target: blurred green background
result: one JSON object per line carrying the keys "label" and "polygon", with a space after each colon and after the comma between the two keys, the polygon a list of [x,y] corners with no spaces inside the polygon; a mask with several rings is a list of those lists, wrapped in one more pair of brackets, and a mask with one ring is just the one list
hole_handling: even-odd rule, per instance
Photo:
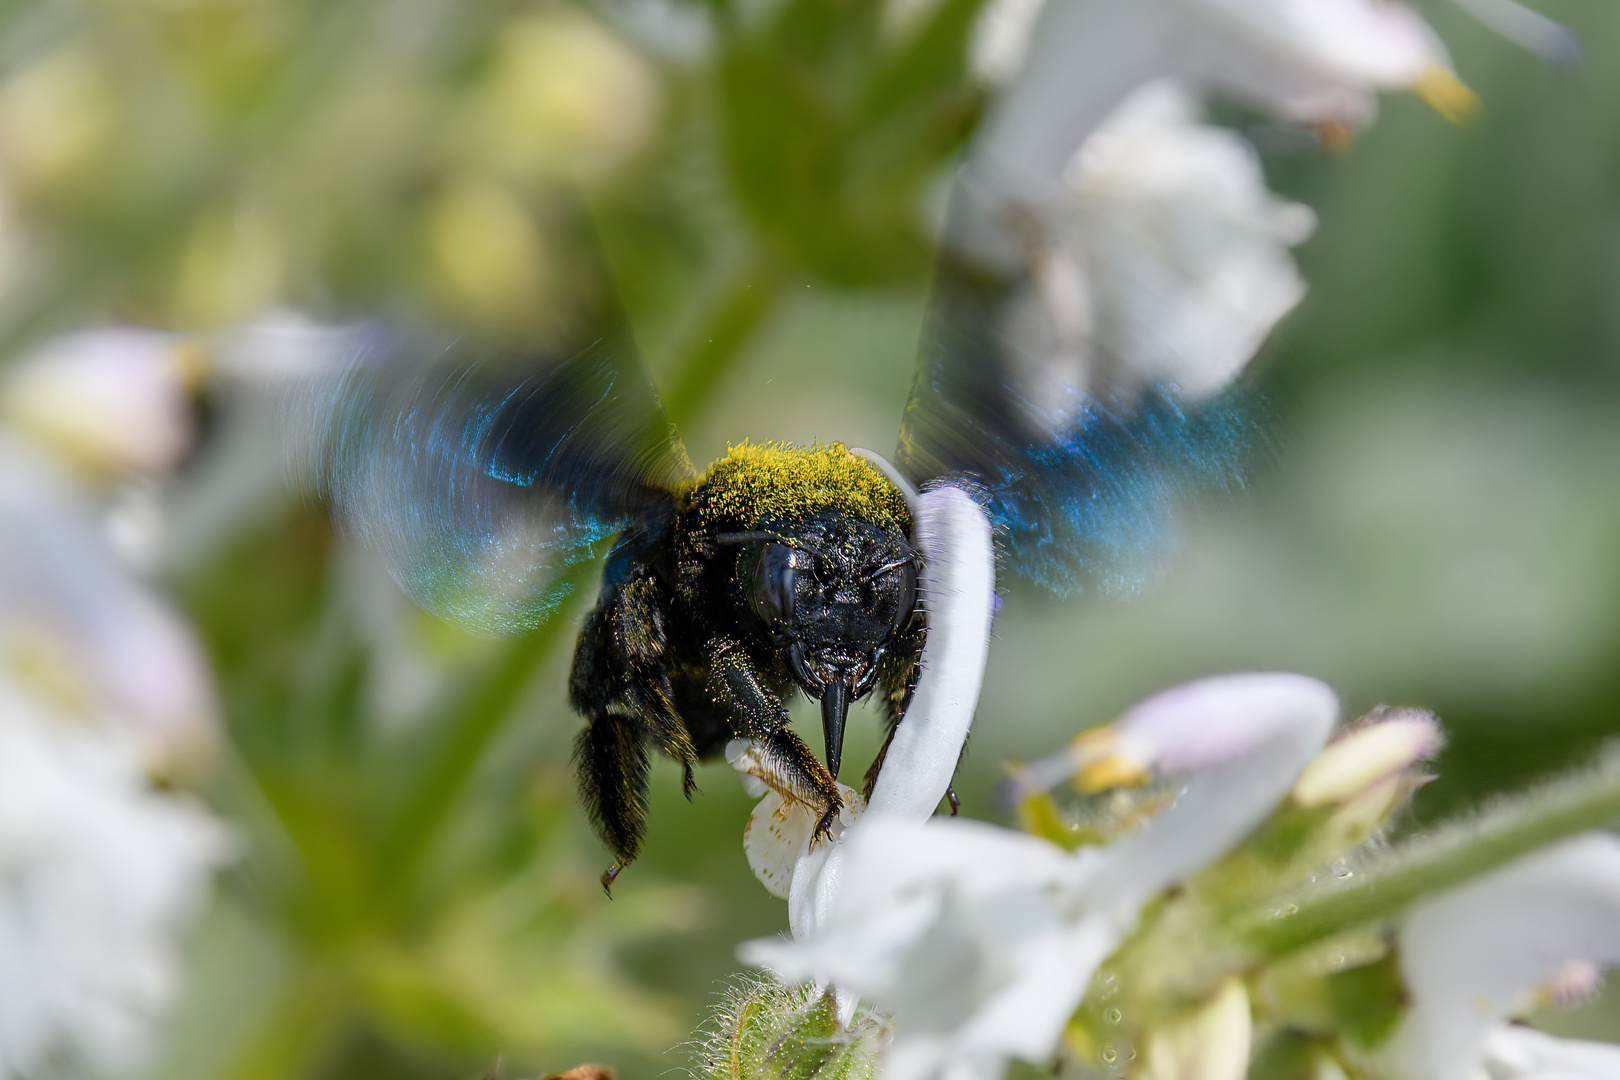
{"label": "blurred green background", "polygon": [[[947,170],[983,104],[961,61],[975,2],[945,0],[905,33],[885,24],[884,7],[820,0],[709,6],[614,0],[597,9],[495,0],[88,0],[12,6],[0,19],[0,161],[9,180],[0,338],[13,351],[51,332],[115,320],[217,332],[279,304],[327,321],[426,305],[445,318],[535,336],[600,280],[580,271],[598,240],[666,403],[699,465],[746,437],[891,447],[909,386]],[[1620,726],[1620,7],[1552,0],[1537,7],[1574,28],[1587,53],[1579,69],[1554,71],[1444,3],[1424,8],[1482,106],[1470,122],[1452,126],[1410,96],[1385,97],[1378,121],[1341,152],[1226,104],[1215,114],[1256,137],[1273,188],[1316,209],[1320,229],[1296,254],[1311,291],[1253,365],[1271,439],[1248,490],[1191,508],[1180,553],[1140,595],[1066,601],[1008,587],[969,755],[957,784],[966,814],[1005,819],[990,797],[1005,759],[1037,756],[1151,691],[1197,675],[1239,669],[1297,669],[1335,684],[1350,716],[1380,702],[1422,705],[1439,713],[1452,737],[1414,811],[1413,828],[1579,759]],[[228,737],[219,761],[196,784],[242,831],[245,846],[190,945],[194,977],[154,1075],[166,1078],[511,1078],[599,1059],[638,1079],[686,1065],[682,1048],[734,968],[737,942],[786,930],[785,908],[751,878],[739,840],[751,803],[724,764],[701,770],[702,796],[687,806],[673,766],[657,765],[647,852],[605,900],[596,882],[608,859],[577,809],[567,760],[577,724],[563,697],[572,634],[592,579],[551,625],[522,640],[474,640],[409,607],[374,560],[335,538],[322,512],[282,488],[272,421],[250,380],[223,373],[203,391],[204,437],[163,491],[172,526],[163,575],[196,625],[217,672]],[[846,759],[861,766],[877,747],[875,714],[853,717]],[[1616,1007],[1601,1001],[1566,1021],[1599,1029]]]}

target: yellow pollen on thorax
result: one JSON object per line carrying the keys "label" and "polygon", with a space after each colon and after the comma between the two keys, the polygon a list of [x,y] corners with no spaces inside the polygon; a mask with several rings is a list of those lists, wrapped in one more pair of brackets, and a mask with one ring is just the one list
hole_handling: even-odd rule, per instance
{"label": "yellow pollen on thorax", "polygon": [[909,531],[910,515],[902,495],[875,466],[840,443],[802,447],[772,442],[757,444],[745,442],[731,446],[726,456],[715,462],[697,484],[707,492],[700,511],[708,521],[736,521],[751,527],[766,519],[801,517],[836,507],[883,527],[896,527]]}

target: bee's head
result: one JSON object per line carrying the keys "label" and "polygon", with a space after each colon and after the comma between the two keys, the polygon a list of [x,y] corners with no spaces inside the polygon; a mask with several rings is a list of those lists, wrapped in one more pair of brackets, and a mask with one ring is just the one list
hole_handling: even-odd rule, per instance
{"label": "bee's head", "polygon": [[749,534],[747,547],[738,560],[736,581],[742,598],[804,692],[821,700],[829,770],[837,776],[846,713],[850,701],[866,695],[876,682],[879,662],[893,638],[906,628],[916,612],[918,557],[900,530],[881,526],[835,508],[771,531]]}

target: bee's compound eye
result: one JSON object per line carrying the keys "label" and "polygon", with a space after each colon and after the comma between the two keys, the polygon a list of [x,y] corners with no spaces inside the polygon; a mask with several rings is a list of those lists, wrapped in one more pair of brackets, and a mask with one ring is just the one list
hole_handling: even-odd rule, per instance
{"label": "bee's compound eye", "polygon": [[893,632],[899,632],[908,625],[916,609],[918,596],[916,565],[913,561],[907,560],[894,571],[893,578],[897,583],[898,601],[892,626]]}
{"label": "bee's compound eye", "polygon": [[763,548],[754,573],[748,599],[754,611],[768,626],[785,626],[793,620],[795,577],[798,566],[797,551],[783,544],[770,542]]}

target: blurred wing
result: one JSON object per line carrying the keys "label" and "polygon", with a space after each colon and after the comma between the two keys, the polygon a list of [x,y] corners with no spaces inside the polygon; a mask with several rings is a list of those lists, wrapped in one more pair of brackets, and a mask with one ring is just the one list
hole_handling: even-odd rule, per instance
{"label": "blurred wing", "polygon": [[1066,356],[1061,347],[1027,328],[1050,320],[1030,318],[1025,306],[1041,302],[1035,282],[983,271],[947,254],[942,261],[923,335],[918,373],[902,424],[897,465],[915,484],[951,479],[977,491],[998,531],[1003,565],[1063,596],[1086,589],[1129,590],[1142,582],[1160,552],[1176,537],[1176,505],[1194,489],[1237,484],[1253,427],[1239,391],[1188,399],[1173,385],[1107,369],[1106,358]]}
{"label": "blurred wing", "polygon": [[634,523],[665,519],[672,513],[674,492],[691,479],[692,469],[626,336],[565,356],[529,355],[369,326],[355,332],[353,359],[340,373],[305,384],[294,402],[295,468],[303,484],[327,498],[341,527],[381,553],[399,585],[423,607],[466,628],[485,633],[520,631],[540,623],[568,590],[556,580],[564,570],[599,553],[601,542]]}

